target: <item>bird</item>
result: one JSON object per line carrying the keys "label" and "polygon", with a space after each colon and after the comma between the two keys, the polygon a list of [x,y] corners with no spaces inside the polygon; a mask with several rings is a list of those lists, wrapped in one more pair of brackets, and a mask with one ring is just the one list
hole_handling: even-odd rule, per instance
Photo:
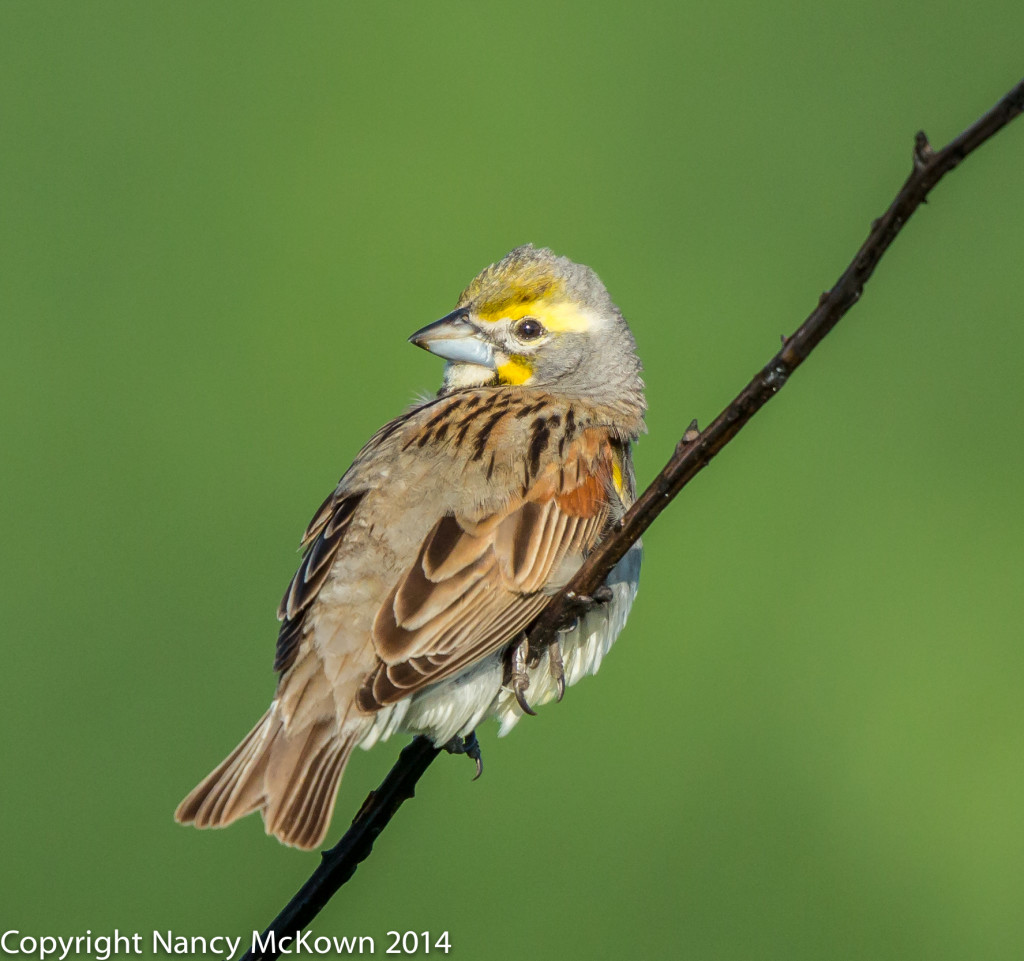
{"label": "bird", "polygon": [[175,820],[201,828],[221,827],[259,810],[268,834],[300,850],[320,846],[329,825],[343,771],[355,746],[369,748],[399,732],[427,736],[453,753],[469,753],[481,765],[476,727],[493,716],[503,736],[523,717],[597,669],[625,623],[638,588],[642,546],[634,543],[575,621],[544,651],[529,652],[525,633],[553,595],[565,586],[593,548],[605,538],[636,498],[632,445],[646,429],[644,385],[634,335],[596,273],[588,267],[527,243],[483,270],[461,294],[453,311],[414,333],[408,340],[446,361],[440,389],[376,431],[311,520],[301,540],[301,560],[278,608],[280,625],[273,668],[279,676],[271,705],[245,738],[176,808]]}

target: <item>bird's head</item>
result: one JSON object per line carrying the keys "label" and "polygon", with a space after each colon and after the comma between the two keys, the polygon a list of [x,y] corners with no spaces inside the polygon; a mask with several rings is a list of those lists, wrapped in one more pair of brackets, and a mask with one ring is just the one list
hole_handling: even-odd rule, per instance
{"label": "bird's head", "polygon": [[641,416],[644,406],[641,367],[629,327],[594,271],[545,249],[526,245],[517,248],[479,274],[462,293],[454,312],[414,333],[409,341],[447,360],[442,393],[466,387],[510,385],[535,388],[597,404],[634,407]]}

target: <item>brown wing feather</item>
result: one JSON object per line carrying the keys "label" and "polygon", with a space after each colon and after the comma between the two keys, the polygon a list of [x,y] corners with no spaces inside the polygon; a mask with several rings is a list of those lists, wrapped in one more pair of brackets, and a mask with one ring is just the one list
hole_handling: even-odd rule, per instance
{"label": "brown wing feather", "polygon": [[356,491],[343,494],[334,493],[324,503],[314,516],[303,538],[304,553],[298,569],[292,579],[278,608],[278,618],[283,621],[279,632],[273,670],[285,672],[294,661],[301,639],[305,615],[323,585],[354,514],[366,491]]}
{"label": "brown wing feather", "polygon": [[[283,622],[279,631],[273,669],[283,673],[294,663],[304,631],[306,613],[323,586],[354,514],[367,490],[342,491],[336,488],[323,502],[314,514],[303,535],[300,546],[304,553],[298,570],[292,579],[278,608],[277,617]],[[405,425],[413,410],[383,425],[371,438],[357,456],[353,466]],[[433,408],[439,401],[433,401],[418,409]],[[339,483],[339,488],[345,484],[344,476]]]}
{"label": "brown wing feather", "polygon": [[532,485],[502,511],[482,518],[448,515],[439,520],[423,542],[416,560],[395,586],[379,610],[372,630],[378,662],[358,693],[357,704],[362,711],[375,711],[449,676],[508,643],[530,624],[546,603],[551,589],[559,587],[596,543],[610,519],[611,446],[603,444],[594,456],[576,458],[574,470],[543,470]]}

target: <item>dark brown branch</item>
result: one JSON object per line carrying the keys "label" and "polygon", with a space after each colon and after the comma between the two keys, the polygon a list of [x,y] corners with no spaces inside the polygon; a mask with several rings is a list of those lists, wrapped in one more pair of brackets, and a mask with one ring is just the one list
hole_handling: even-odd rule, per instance
{"label": "dark brown branch", "polygon": [[[571,622],[579,605],[573,603],[574,596],[593,594],[624,554],[683,487],[739,432],[752,416],[778,392],[815,347],[859,299],[865,285],[893,240],[940,179],[1024,110],[1024,82],[1020,83],[989,112],[938,152],[932,150],[923,132],[916,134],[912,172],[883,216],[874,222],[868,237],[833,288],[821,296],[817,307],[777,353],[704,432],[697,432],[695,424],[685,433],[672,458],[626,514],[615,530],[595,549],[567,587],[549,602],[529,632],[530,649],[538,651],[551,643],[558,629]],[[439,752],[427,739],[417,737],[403,752],[380,788],[367,798],[348,832],[336,847],[324,853],[322,864],[270,927],[279,938],[298,932],[313,918],[371,850],[373,842],[403,801],[412,795],[416,782]],[[278,951],[246,954],[246,959],[278,957]]]}
{"label": "dark brown branch", "polygon": [[694,438],[683,438],[671,459],[623,518],[617,530],[594,550],[568,586],[548,604],[529,633],[531,649],[550,642],[554,631],[572,617],[566,593],[591,594],[606,578],[611,569],[684,486],[740,431],[755,413],[777,393],[816,346],[859,299],[865,285],[886,250],[938,181],[971,153],[1024,110],[1024,80],[983,117],[938,152],[933,152],[923,131],[916,134],[911,173],[884,215],[873,223],[869,235],[831,291],[822,294],[817,307],[777,353],[705,431]]}
{"label": "dark brown branch", "polygon": [[280,941],[300,931],[313,920],[331,897],[354,873],[358,865],[370,854],[374,841],[404,801],[413,797],[415,784],[440,752],[427,737],[419,736],[403,749],[397,761],[378,789],[368,795],[348,830],[336,846],[322,853],[320,864],[308,880],[264,932],[260,942],[266,949],[247,952],[242,961],[277,958],[280,954]]}

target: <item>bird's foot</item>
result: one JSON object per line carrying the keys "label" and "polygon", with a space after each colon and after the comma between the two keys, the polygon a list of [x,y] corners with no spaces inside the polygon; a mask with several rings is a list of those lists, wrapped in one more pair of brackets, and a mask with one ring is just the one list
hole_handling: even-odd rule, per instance
{"label": "bird's foot", "polygon": [[475,731],[472,731],[466,738],[456,735],[443,745],[443,749],[450,754],[464,754],[475,761],[476,772],[472,780],[478,779],[481,775],[483,770],[482,753]]}
{"label": "bird's foot", "polygon": [[525,636],[512,648],[511,655],[509,682],[518,703],[523,712],[536,717],[536,713],[529,704],[526,698],[526,692],[529,687],[529,679],[526,668],[530,649],[528,640]]}
{"label": "bird's foot", "polygon": [[607,603],[613,599],[612,589],[606,584],[602,584],[591,594],[579,594],[570,590],[566,595],[566,611],[572,618],[568,625],[560,629],[560,633],[568,633],[574,630],[579,626],[580,618],[597,606]]}

